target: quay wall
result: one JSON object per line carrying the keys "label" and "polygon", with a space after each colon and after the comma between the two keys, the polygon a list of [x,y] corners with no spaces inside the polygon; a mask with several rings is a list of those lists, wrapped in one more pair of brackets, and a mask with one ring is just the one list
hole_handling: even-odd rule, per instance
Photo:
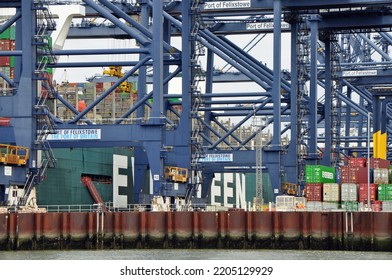
{"label": "quay wall", "polygon": [[161,248],[260,249],[303,249],[336,250],[392,251],[392,212],[250,212],[242,211],[210,212],[197,211],[193,212],[52,212],[44,213],[6,213],[0,214],[0,250],[37,250],[60,249],[104,249]]}

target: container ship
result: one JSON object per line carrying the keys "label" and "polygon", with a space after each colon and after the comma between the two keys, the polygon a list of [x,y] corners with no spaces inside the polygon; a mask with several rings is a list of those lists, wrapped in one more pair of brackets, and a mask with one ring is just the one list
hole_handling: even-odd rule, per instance
{"label": "container ship", "polygon": [[[392,44],[389,19],[390,1],[365,4],[360,0],[314,2],[286,1],[141,1],[0,1],[0,7],[12,11],[0,19],[0,250],[169,248],[302,249],[392,251],[392,178],[387,132],[391,133],[390,78],[388,49]],[[53,69],[100,67],[103,72],[82,83],[53,80]],[[85,48],[66,49],[65,40],[98,39],[126,42],[127,47],[99,48],[92,42]],[[290,72],[281,64],[283,33],[290,34]],[[274,48],[264,57],[257,56],[267,51],[264,45],[252,55],[252,49],[265,37],[271,38]],[[253,39],[244,48],[230,38],[253,35]],[[221,58],[224,62],[234,72],[217,69],[214,64]],[[121,55],[128,56],[123,62],[113,58]],[[217,83],[228,88],[218,92]],[[370,153],[370,130],[374,132]],[[272,68],[265,62],[273,57]],[[181,37],[180,48],[174,42]]]}
{"label": "container ship", "polygon": [[[323,165],[306,166],[306,184],[301,196],[297,195],[297,186],[284,185],[285,195],[277,196],[275,201],[266,201],[262,209],[253,204],[256,182],[255,173],[216,174],[209,195],[203,200],[195,197],[185,210],[182,205],[169,203],[162,198],[152,195],[151,174],[146,174],[146,184],[139,195],[144,203],[134,204],[133,174],[134,170],[133,150],[125,148],[114,148],[108,149],[87,148],[83,149],[56,149],[55,154],[58,161],[56,168],[48,170],[46,179],[36,187],[27,208],[14,212],[12,207],[3,207],[0,240],[1,249],[31,249],[158,248],[254,248],[360,250],[390,251],[392,242],[390,222],[392,211],[392,188],[389,161],[377,159],[370,160],[370,178],[367,176],[367,159],[354,158],[338,170]],[[370,180],[370,210],[367,203],[368,196],[367,181]],[[7,204],[17,203],[17,193],[14,198],[8,196]],[[115,206],[116,196],[127,203]],[[89,178],[90,184],[85,182],[85,178]]]}

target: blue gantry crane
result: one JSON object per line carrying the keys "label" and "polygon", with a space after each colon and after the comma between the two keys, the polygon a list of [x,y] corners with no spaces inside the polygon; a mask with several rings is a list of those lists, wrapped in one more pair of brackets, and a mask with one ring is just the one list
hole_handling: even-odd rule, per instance
{"label": "blue gantry crane", "polygon": [[[147,0],[125,1],[91,0],[75,1],[16,0],[0,2],[0,8],[12,8],[12,14],[0,24],[0,34],[15,25],[15,49],[0,50],[0,57],[15,57],[13,78],[2,70],[3,87],[0,97],[0,117],[11,121],[0,127],[0,144],[26,148],[30,152],[26,164],[0,164],[0,184],[3,202],[12,185],[22,188],[26,197],[32,187],[43,179],[46,169],[55,166],[56,161],[52,152],[52,148],[77,147],[133,147],[135,156],[135,200],[139,203],[139,194],[145,182],[147,169],[151,170],[154,195],[190,200],[198,188],[202,188],[202,196],[206,197],[215,172],[254,172],[256,168],[256,153],[252,142],[260,131],[272,130],[272,136],[262,148],[263,170],[269,174],[273,195],[281,194],[281,182],[304,183],[304,168],[306,164],[340,165],[343,158],[356,153],[359,157],[367,154],[365,142],[369,134],[365,125],[370,111],[374,133],[375,156],[384,157],[389,156],[391,104],[390,93],[391,59],[388,52],[392,39],[391,1],[336,0],[324,1],[258,0],[228,1],[187,0],[179,1],[153,1]],[[80,112],[59,93],[48,74],[50,68],[110,67],[129,67],[118,80]],[[112,123],[96,123],[88,117],[88,113],[109,97],[112,91],[128,80],[138,80],[137,101],[122,116],[113,116]],[[248,50],[241,47],[230,35],[246,35],[259,36],[264,40],[265,34],[271,34],[273,45],[273,64],[271,68]],[[84,38],[134,39],[137,43],[125,48],[102,49],[92,44],[89,49],[63,49],[65,40]],[[237,133],[255,117],[262,117],[266,120],[261,128],[244,138]],[[50,107],[50,99],[59,102],[74,114],[70,120],[61,119]],[[137,59],[118,61],[106,61],[97,55],[115,55],[120,54],[137,55]],[[215,61],[218,57],[230,65],[235,71],[226,73],[215,69]],[[234,83],[234,91],[220,92],[216,90],[217,83]],[[282,53],[290,51],[290,70],[282,70]],[[180,76],[181,92],[170,92],[169,85]],[[282,45],[284,33],[290,36],[290,46]],[[243,82],[252,83],[254,91],[244,90]],[[239,120],[227,126],[225,119],[234,117]],[[73,61],[60,61],[61,57],[79,57]],[[88,56],[98,56],[94,62],[83,60]],[[282,135],[288,135],[288,143],[282,143]],[[181,37],[179,46],[173,41]],[[177,118],[174,122],[170,114]]]}

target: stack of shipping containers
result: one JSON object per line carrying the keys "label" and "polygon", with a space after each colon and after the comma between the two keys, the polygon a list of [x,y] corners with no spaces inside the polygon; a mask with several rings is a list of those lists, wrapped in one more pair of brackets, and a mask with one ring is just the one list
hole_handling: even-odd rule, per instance
{"label": "stack of shipping containers", "polygon": [[[15,28],[16,27],[12,26],[11,27],[7,29],[2,33],[0,35],[0,50],[3,51],[10,51],[15,50]],[[2,72],[10,78],[13,79],[14,77],[14,71],[15,57],[13,56],[0,56],[0,71]],[[1,89],[7,89],[8,85],[7,84],[4,80],[0,78],[0,83]]]}
{"label": "stack of shipping containers", "polygon": [[[339,176],[335,176],[335,169],[329,167],[317,165],[311,165],[306,167],[306,197],[308,210],[328,210],[341,208],[350,211],[356,211],[360,208],[367,207],[369,194],[370,194],[370,205],[373,211],[392,211],[392,168],[390,161],[382,159],[370,159],[370,165],[368,171],[368,160],[365,158],[351,158],[346,166],[342,166],[338,171]],[[340,179],[334,181],[336,177]],[[368,192],[368,182],[370,190]]]}
{"label": "stack of shipping containers", "polygon": [[[345,202],[347,207],[355,209],[356,201],[362,208],[368,204],[368,197],[370,192],[370,203],[373,211],[381,211],[382,207],[382,200],[377,196],[378,189],[380,185],[388,184],[390,180],[390,163],[388,160],[378,159],[370,159],[370,166],[369,166],[366,158],[354,158],[349,160],[349,165],[342,167],[342,190],[353,193],[356,192],[355,199],[353,195],[345,200],[342,197],[342,202]],[[369,185],[370,190],[368,190],[368,181]],[[369,167],[370,172],[368,172],[368,166]]]}
{"label": "stack of shipping containers", "polygon": [[[2,33],[0,35],[0,51],[8,51],[15,50],[15,28],[13,25]],[[10,78],[10,79],[14,79],[14,74],[15,56],[0,56],[0,71]],[[0,94],[5,95],[11,93],[9,84],[2,78],[0,76]],[[10,118],[0,117],[0,126],[8,126],[10,123]]]}
{"label": "stack of shipping containers", "polygon": [[330,184],[325,187],[328,192],[326,196],[328,202],[335,202],[336,191],[339,193],[339,190],[336,190],[337,185],[332,183],[335,183],[336,173],[334,168],[320,165],[307,165],[305,171],[306,179],[305,194],[307,202],[307,206],[308,210],[313,210],[318,211],[322,210],[324,206],[332,207],[331,205],[323,204],[324,192],[324,188],[324,184]]}

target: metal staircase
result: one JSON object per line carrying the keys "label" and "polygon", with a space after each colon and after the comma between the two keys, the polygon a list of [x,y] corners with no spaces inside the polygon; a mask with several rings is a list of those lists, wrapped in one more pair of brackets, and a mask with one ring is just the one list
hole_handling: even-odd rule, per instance
{"label": "metal staircase", "polygon": [[200,0],[193,0],[191,3],[191,13],[193,25],[192,27],[190,39],[192,42],[191,64],[193,81],[191,87],[191,117],[192,121],[191,142],[192,159],[191,160],[191,183],[187,191],[185,199],[187,204],[190,202],[190,199],[194,193],[202,183],[202,176],[201,165],[198,161],[205,156],[204,149],[202,145],[200,135],[204,128],[202,121],[199,115],[199,108],[203,103],[203,99],[199,87],[199,83],[205,79],[199,59],[201,56],[205,55],[205,51],[204,47],[197,39],[200,29],[203,28],[203,21],[202,21],[200,5],[204,2]]}
{"label": "metal staircase", "polygon": [[341,48],[338,41],[338,35],[334,34],[335,35],[331,35],[331,78],[333,84],[331,94],[331,130],[331,142],[332,146],[331,149],[332,161],[332,166],[338,167],[340,162],[340,147],[341,141],[340,137],[341,123],[341,101],[338,94],[341,94],[342,86],[338,76],[338,74],[341,70],[340,61],[341,52]]}
{"label": "metal staircase", "polygon": [[39,150],[43,151],[45,157],[41,165],[41,169],[39,173],[39,181],[43,178],[48,167],[54,167],[56,160],[47,138],[49,134],[55,134],[55,124],[46,103],[49,98],[55,98],[56,93],[49,74],[48,73],[47,65],[56,63],[57,59],[53,52],[49,32],[55,30],[56,25],[44,0],[35,0],[35,6],[37,13],[37,32],[35,36],[35,43],[37,46],[37,67],[35,71],[38,80],[42,80],[42,90],[35,106],[35,112],[37,116],[37,133],[36,144]]}
{"label": "metal staircase", "polygon": [[37,20],[36,32],[33,43],[36,47],[37,53],[37,59],[36,68],[34,72],[36,81],[40,81],[37,88],[39,93],[34,108],[34,114],[37,120],[37,133],[35,143],[35,149],[43,152],[44,156],[38,168],[31,168],[28,174],[23,188],[24,192],[18,201],[18,206],[25,206],[30,195],[32,189],[34,185],[40,182],[44,179],[47,168],[55,166],[56,160],[47,138],[49,134],[56,134],[55,124],[47,104],[47,100],[54,97],[56,93],[48,71],[48,65],[55,64],[57,60],[52,51],[51,39],[49,33],[54,30],[56,26],[47,5],[46,1],[40,0],[34,0],[34,8],[36,12]]}
{"label": "metal staircase", "polygon": [[30,171],[25,182],[23,189],[24,191],[22,195],[18,200],[17,206],[26,206],[29,202],[28,200],[32,189],[34,185],[35,183],[36,185],[36,179],[38,175],[37,174],[35,170],[30,170]]}
{"label": "metal staircase", "polygon": [[297,43],[297,50],[298,56],[297,63],[298,79],[297,102],[297,110],[298,114],[297,129],[298,133],[297,142],[297,152],[298,158],[297,162],[298,166],[298,182],[301,186],[305,184],[305,174],[306,158],[308,154],[305,138],[308,134],[309,129],[308,124],[308,119],[309,111],[307,97],[309,96],[306,84],[309,80],[309,76],[310,50],[310,35],[308,27],[307,27],[305,18],[301,18],[299,25],[299,29]]}

